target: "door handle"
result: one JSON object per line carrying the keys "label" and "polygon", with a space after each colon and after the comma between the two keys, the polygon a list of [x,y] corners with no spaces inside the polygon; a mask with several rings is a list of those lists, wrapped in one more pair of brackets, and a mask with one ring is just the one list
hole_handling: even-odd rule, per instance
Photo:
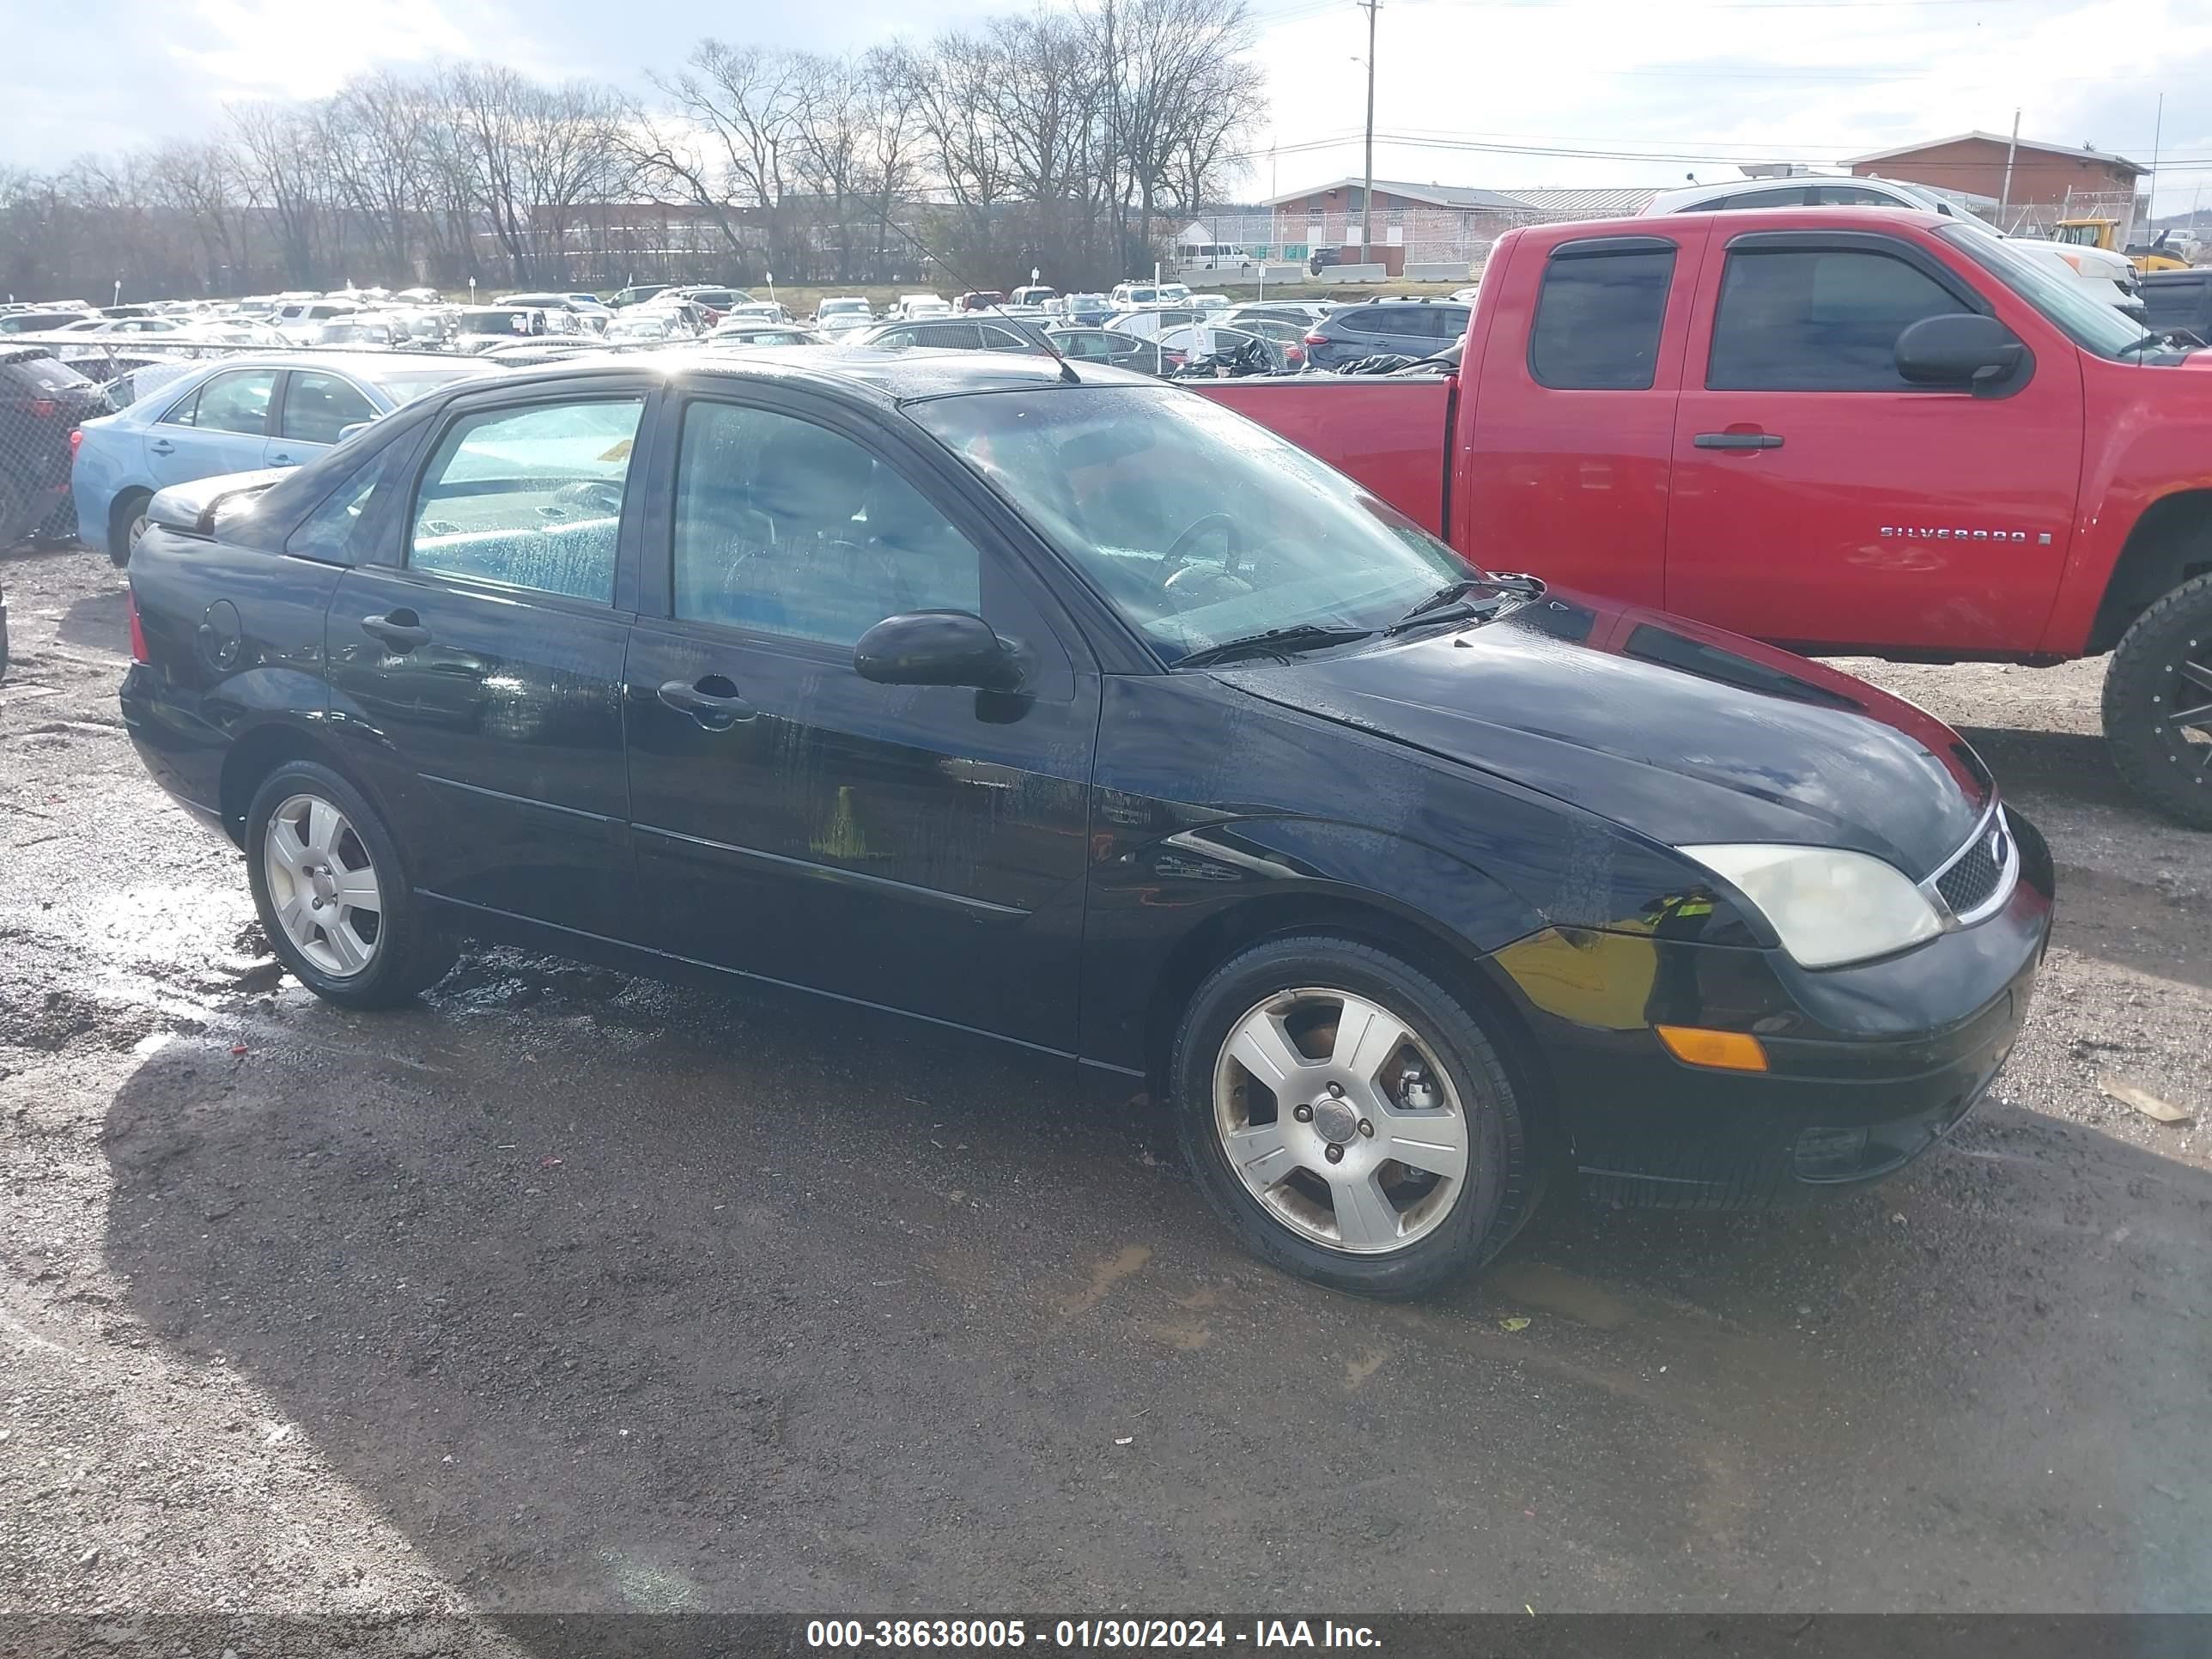
{"label": "door handle", "polygon": [[1694,447],[1713,450],[1770,450],[1783,447],[1784,439],[1780,435],[1758,432],[1725,431],[1698,434],[1693,439]]}
{"label": "door handle", "polygon": [[174,446],[171,441],[165,439],[160,439],[153,441],[149,446],[150,452],[157,455],[167,456],[173,453]]}
{"label": "door handle", "polygon": [[290,467],[300,464],[287,453],[280,453],[269,457],[270,465],[280,467]]}
{"label": "door handle", "polygon": [[432,635],[411,610],[401,608],[383,616],[372,615],[362,618],[361,624],[363,632],[403,654],[428,641]]}
{"label": "door handle", "polygon": [[757,710],[738,694],[734,684],[723,676],[709,674],[691,684],[675,679],[663,684],[656,694],[663,703],[691,717],[703,729],[719,732],[757,717]]}

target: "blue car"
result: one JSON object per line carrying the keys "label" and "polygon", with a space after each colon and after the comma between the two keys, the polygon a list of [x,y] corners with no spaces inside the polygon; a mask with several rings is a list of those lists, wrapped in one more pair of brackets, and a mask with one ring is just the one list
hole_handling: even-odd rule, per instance
{"label": "blue car", "polygon": [[114,564],[125,566],[145,525],[145,509],[156,489],[227,473],[300,465],[320,456],[351,427],[365,423],[456,378],[499,372],[495,365],[471,359],[380,352],[235,356],[199,364],[118,413],[84,421],[71,478],[81,538],[96,546],[104,543]]}

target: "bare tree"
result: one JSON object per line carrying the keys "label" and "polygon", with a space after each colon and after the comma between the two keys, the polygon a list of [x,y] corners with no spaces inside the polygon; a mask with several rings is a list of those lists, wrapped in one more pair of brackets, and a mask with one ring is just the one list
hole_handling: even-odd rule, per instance
{"label": "bare tree", "polygon": [[[672,78],[653,77],[668,106],[659,118],[642,121],[629,150],[641,179],[706,211],[732,254],[764,247],[771,264],[782,251],[781,216],[787,168],[795,163],[799,137],[795,110],[804,81],[799,57],[755,46],[734,47],[708,38],[697,44],[683,70]],[[758,225],[759,234],[747,235],[747,225]]]}
{"label": "bare tree", "polygon": [[303,106],[263,102],[234,106],[228,112],[238,143],[241,185],[247,201],[268,217],[286,281],[295,286],[307,286],[317,279],[325,214],[329,198],[327,157],[319,121]]}

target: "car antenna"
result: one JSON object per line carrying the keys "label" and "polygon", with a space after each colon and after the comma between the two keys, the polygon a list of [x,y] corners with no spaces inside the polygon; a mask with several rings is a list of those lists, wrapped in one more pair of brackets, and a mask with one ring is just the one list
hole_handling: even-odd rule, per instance
{"label": "car antenna", "polygon": [[[966,292],[977,292],[966,276],[954,270],[951,264],[908,228],[891,219],[886,210],[877,209],[874,215],[884,227],[902,237],[927,259],[933,261],[956,282],[968,285]],[[1059,377],[1065,385],[1081,385],[1082,381],[1072,364],[1053,343],[1048,331],[1041,328],[1036,331],[1048,353],[1054,357],[1059,367]],[[988,310],[1003,314],[1000,307],[994,304]]]}

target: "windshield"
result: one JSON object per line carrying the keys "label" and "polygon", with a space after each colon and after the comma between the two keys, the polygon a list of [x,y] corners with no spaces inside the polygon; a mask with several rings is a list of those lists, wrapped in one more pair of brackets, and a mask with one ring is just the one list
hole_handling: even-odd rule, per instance
{"label": "windshield", "polygon": [[1000,491],[1141,634],[1166,664],[1223,641],[1299,625],[1379,631],[1440,587],[1477,573],[1467,561],[1357,484],[1273,434],[1214,403],[1163,388],[1095,386],[957,396],[911,405],[916,418]]}
{"label": "windshield", "polygon": [[2075,282],[2063,278],[2035,258],[1999,240],[1948,223],[1936,231],[1956,248],[2004,281],[2080,347],[2112,360],[2124,357],[2142,341],[2143,328]]}

